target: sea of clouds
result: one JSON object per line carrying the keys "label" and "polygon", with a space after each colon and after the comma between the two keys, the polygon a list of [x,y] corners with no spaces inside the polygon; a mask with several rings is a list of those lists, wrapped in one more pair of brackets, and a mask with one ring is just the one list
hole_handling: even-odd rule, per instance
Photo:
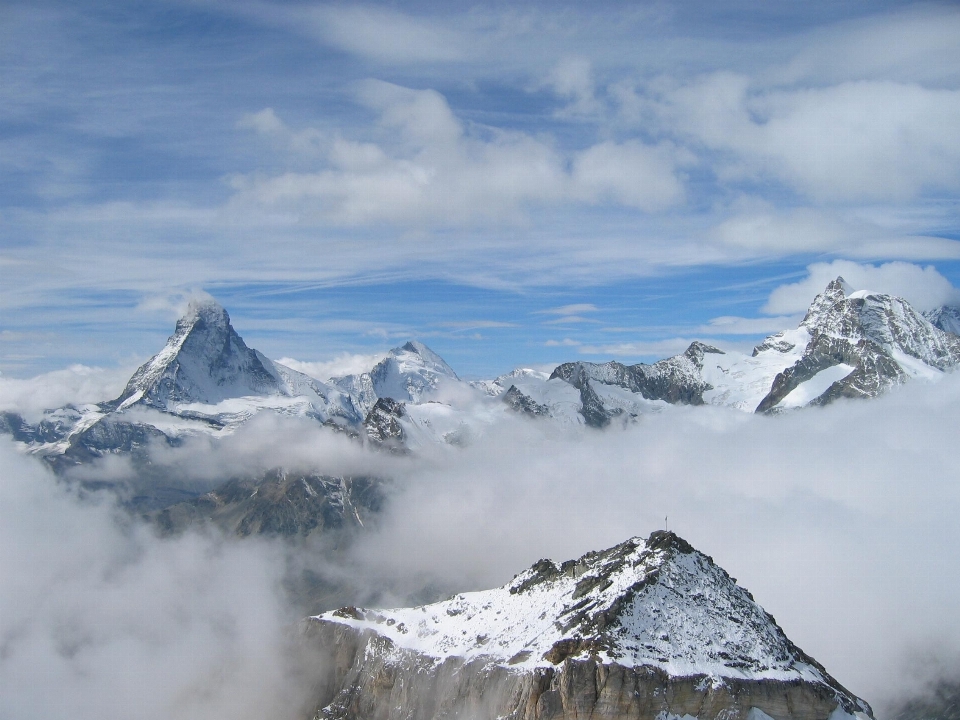
{"label": "sea of clouds", "polygon": [[296,622],[306,610],[289,592],[289,574],[309,570],[325,578],[345,580],[356,600],[398,606],[435,595],[500,585],[541,557],[566,560],[663,527],[665,523],[719,563],[748,588],[798,645],[822,662],[840,682],[875,705],[879,716],[938,677],[960,678],[960,621],[955,611],[960,592],[960,456],[956,451],[956,427],[960,426],[960,373],[932,385],[912,383],[874,401],[844,402],[776,417],[759,417],[719,408],[671,408],[622,428],[560,431],[550,423],[517,419],[476,434],[469,446],[428,448],[409,458],[373,452],[308,423],[266,417],[221,443],[200,442],[155,454],[155,460],[204,485],[219,473],[284,465],[338,474],[368,472],[392,479],[387,511],[346,552],[330,553],[322,544],[223,538],[207,530],[166,539],[116,507],[108,494],[79,492],[3,439],[0,450],[0,717],[297,718],[309,704],[311,684],[324,669],[296,640]]}

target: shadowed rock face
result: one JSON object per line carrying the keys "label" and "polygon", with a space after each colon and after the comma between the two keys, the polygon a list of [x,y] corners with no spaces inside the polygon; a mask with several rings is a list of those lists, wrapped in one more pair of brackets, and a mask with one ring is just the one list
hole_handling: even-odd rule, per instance
{"label": "shadowed rock face", "polygon": [[291,473],[276,468],[260,479],[234,479],[203,495],[168,507],[155,515],[155,522],[164,532],[175,533],[200,523],[211,522],[226,532],[241,536],[260,535],[307,536],[359,527],[381,510],[384,499],[383,481],[369,477],[334,477],[315,474]]}
{"label": "shadowed rock face", "polygon": [[368,438],[376,444],[390,448],[402,448],[405,438],[405,434],[399,419],[405,415],[404,403],[396,401],[390,398],[379,398],[364,420],[364,427]]}
{"label": "shadowed rock face", "polygon": [[754,708],[778,720],[827,720],[838,708],[851,714],[864,710],[827,686],[800,682],[727,680],[717,683],[704,676],[676,678],[652,667],[627,667],[594,659],[566,659],[556,666],[522,670],[452,657],[436,665],[414,652],[397,649],[391,641],[370,631],[357,632],[348,627],[312,622],[305,631],[310,639],[332,650],[332,671],[320,688],[313,718],[322,720],[426,720],[436,718],[458,718],[526,720],[616,720],[623,719],[656,720],[667,715],[705,720],[744,720],[755,717]]}
{"label": "shadowed rock face", "polygon": [[516,411],[534,417],[543,417],[549,415],[549,407],[538,403],[518,389],[515,385],[511,385],[507,391],[501,397],[503,402]]}
{"label": "shadowed rock face", "polygon": [[555,369],[549,379],[558,378],[570,383],[580,391],[583,405],[582,413],[588,425],[601,428],[609,423],[611,416],[591,386],[591,381],[618,386],[640,395],[647,400],[661,400],[674,404],[703,405],[703,393],[711,387],[700,376],[705,354],[723,354],[719,349],[694,341],[683,354],[659,361],[651,365],[640,363],[628,367],[615,361],[602,364],[582,362],[565,363]]}
{"label": "shadowed rock face", "polygon": [[870,707],[844,689],[826,670],[787,639],[773,618],[709,558],[672,533],[659,531],[646,540],[632,539],[613,548],[558,565],[546,559],[539,562],[501,589],[457,595],[450,600],[419,608],[373,611],[350,607],[305,620],[304,633],[328,654],[330,671],[318,689],[315,717],[333,720],[467,717],[536,720],[576,718],[659,718],[688,715],[706,720],[764,720],[761,712],[777,720],[839,720],[845,715],[871,716]]}

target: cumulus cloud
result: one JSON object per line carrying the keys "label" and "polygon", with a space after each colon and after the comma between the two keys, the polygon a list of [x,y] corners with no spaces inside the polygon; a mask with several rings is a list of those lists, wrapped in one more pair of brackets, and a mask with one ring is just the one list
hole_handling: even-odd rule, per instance
{"label": "cumulus cloud", "polygon": [[710,333],[716,335],[748,335],[774,332],[793,327],[797,325],[801,318],[798,314],[791,316],[783,316],[756,318],[749,318],[733,316],[722,316],[713,318],[707,323],[696,328],[696,332]]}
{"label": "cumulus cloud", "polygon": [[784,65],[774,68],[770,74],[772,80],[787,83],[807,82],[821,84],[857,80],[893,79],[932,86],[953,83],[958,79],[957,59],[960,55],[960,13],[954,5],[917,4],[894,12],[843,22],[808,33],[805,44]]}
{"label": "cumulus cloud", "polygon": [[807,267],[808,276],[801,281],[780,286],[772,292],[763,308],[766,313],[797,313],[805,311],[815,295],[821,292],[829,282],[841,276],[855,289],[891,294],[904,298],[920,311],[929,310],[944,305],[960,303],[960,291],[932,266],[924,266],[898,261],[878,265],[862,264],[846,260],[836,260],[829,263],[815,263]]}
{"label": "cumulus cloud", "polygon": [[710,237],[735,257],[779,256],[799,253],[830,252],[863,259],[883,258],[914,259],[955,259],[960,257],[960,243],[946,238],[919,234],[921,229],[893,218],[862,212],[855,215],[826,208],[805,207],[788,209],[778,208],[758,198],[741,198],[729,207],[729,216],[721,220],[711,229]]}
{"label": "cumulus cloud", "polygon": [[629,207],[636,207],[649,212],[661,210],[679,204],[685,195],[683,185],[677,174],[677,166],[680,161],[691,161],[690,153],[678,152],[677,148],[668,142],[653,147],[632,139],[621,144],[606,142],[595,145],[577,155],[574,161],[572,177],[575,196],[585,201],[595,203],[605,200]]}
{"label": "cumulus cloud", "polygon": [[819,202],[909,200],[925,190],[950,190],[960,185],[960,141],[950,129],[960,123],[960,91],[887,81],[859,81],[814,88],[755,87],[752,77],[721,70],[665,93],[658,107],[662,122],[714,150],[734,153],[728,162],[719,159],[720,171],[729,176],[774,177]]}
{"label": "cumulus cloud", "polygon": [[954,518],[960,507],[960,466],[951,440],[960,407],[960,376],[949,376],[937,385],[913,384],[876,401],[846,403],[772,419],[712,408],[691,408],[644,417],[637,426],[600,433],[588,432],[559,436],[535,423],[516,426],[410,468],[379,533],[366,539],[354,552],[357,564],[454,591],[498,585],[542,556],[562,560],[661,528],[666,515],[673,528],[731,572],[781,624],[790,637],[819,660],[841,681],[880,709],[923,684],[913,673],[916,656],[930,657],[930,674],[960,675],[954,648],[960,646],[960,624],[952,610],[960,593],[960,566],[953,549],[960,537]]}
{"label": "cumulus cloud", "polygon": [[557,64],[547,77],[545,86],[551,89],[559,96],[568,100],[568,104],[556,113],[561,117],[586,116],[598,113],[603,108],[595,95],[595,85],[591,65],[588,59],[577,57],[570,57]]}
{"label": "cumulus cloud", "polygon": [[[335,224],[358,225],[386,222],[420,226],[457,225],[473,221],[516,222],[531,208],[564,200],[593,204],[612,203],[656,213],[682,202],[684,191],[678,168],[692,157],[669,142],[651,146],[633,139],[622,143],[603,142],[568,154],[561,153],[549,140],[517,131],[465,125],[452,110],[444,96],[433,90],[416,90],[377,80],[369,80],[356,84],[356,100],[379,114],[379,126],[386,136],[380,143],[336,137],[325,156],[326,166],[311,172],[288,171],[278,175],[235,175],[231,181],[237,193],[233,203],[238,209],[251,203],[272,211],[286,210]],[[248,127],[290,134],[272,111],[265,110],[244,119]],[[307,130],[292,135],[311,136]]]}
{"label": "cumulus cloud", "polygon": [[135,367],[126,367],[109,369],[85,366],[77,364],[63,370],[54,371],[26,379],[9,378],[0,375],[0,411],[8,411],[20,414],[29,422],[37,422],[42,416],[44,410],[61,407],[68,404],[74,405],[99,402],[119,396]]}
{"label": "cumulus cloud", "polygon": [[[562,560],[658,529],[667,515],[672,527],[740,579],[800,646],[815,656],[846,685],[882,709],[936,676],[956,676],[960,626],[953,610],[959,593],[957,558],[960,467],[951,435],[960,419],[960,374],[931,385],[912,383],[876,401],[843,403],[770,419],[712,407],[675,408],[642,417],[637,424],[600,432],[506,418],[504,424],[473,435],[465,447],[426,447],[410,458],[370,452],[310,422],[263,417],[218,445],[197,443],[154,451],[156,465],[205,477],[285,464],[335,474],[372,474],[393,479],[386,513],[340,557],[308,550],[287,557],[268,542],[231,543],[197,535],[161,542],[128,521],[118,524],[110,504],[85,504],[23,458],[4,453],[0,533],[4,582],[0,623],[5,650],[0,669],[6,692],[0,703],[30,715],[121,716],[134,703],[161,717],[281,715],[303,698],[295,671],[314,667],[291,652],[284,638],[290,614],[276,587],[285,568],[308,569],[338,587],[343,603],[397,606],[501,584],[542,556]],[[51,675],[62,692],[48,693]],[[930,661],[915,675],[919,655]]]}

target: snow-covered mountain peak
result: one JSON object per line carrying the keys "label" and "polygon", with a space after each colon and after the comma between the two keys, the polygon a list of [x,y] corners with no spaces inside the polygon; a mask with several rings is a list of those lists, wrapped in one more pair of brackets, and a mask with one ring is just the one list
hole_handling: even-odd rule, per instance
{"label": "snow-covered mountain peak", "polygon": [[717,354],[721,355],[726,354],[721,350],[708,344],[698,341],[694,341],[688,346],[683,355],[693,362],[700,370],[702,368],[705,356],[709,354]]}
{"label": "snow-covered mountain peak", "polygon": [[657,531],[646,539],[635,537],[611,548],[559,564],[543,559],[498,589],[460,594],[446,601],[420,607],[376,611],[348,608],[318,616],[320,620],[371,630],[391,640],[395,646],[441,661],[453,655],[467,660],[485,658],[493,664],[524,667],[555,666],[568,658],[591,657],[629,667],[651,666],[674,677],[706,675],[716,678],[765,679],[814,682],[839,687],[819,664],[790,642],[772,617],[720,567],[673,532]]}
{"label": "snow-covered mountain peak", "polygon": [[374,391],[377,397],[387,397],[402,402],[419,402],[445,380],[459,382],[459,378],[450,366],[436,353],[419,341],[410,341],[402,346],[392,349],[384,359],[374,367],[370,374]]}
{"label": "snow-covered mountain peak", "polygon": [[960,345],[951,336],[935,326],[905,300],[896,296],[864,290],[853,291],[840,277],[827,286],[826,290],[815,298],[801,324],[811,334],[813,343],[820,342],[820,337],[840,339],[855,343],[872,343],[899,362],[905,357],[920,361],[929,367],[943,370],[960,362]]}
{"label": "snow-covered mountain peak", "polygon": [[173,403],[194,403],[215,404],[229,398],[276,393],[280,391],[281,379],[265,365],[263,356],[248,347],[234,329],[225,309],[212,299],[191,301],[186,313],[178,320],[175,331],[161,351],[136,371],[117,402],[120,409],[138,402],[165,410]]}
{"label": "snow-covered mountain peak", "polygon": [[[429,371],[455,379],[459,379],[453,369],[436,353],[424,344],[412,339],[400,347],[390,351],[390,355],[398,360],[401,364],[405,364],[412,369],[418,365]],[[415,355],[416,359],[409,356]]]}
{"label": "snow-covered mountain peak", "polygon": [[817,295],[811,303],[801,323],[801,327],[805,327],[812,332],[822,322],[824,317],[836,312],[836,308],[846,299],[847,295],[855,291],[840,275],[828,284],[824,291]]}

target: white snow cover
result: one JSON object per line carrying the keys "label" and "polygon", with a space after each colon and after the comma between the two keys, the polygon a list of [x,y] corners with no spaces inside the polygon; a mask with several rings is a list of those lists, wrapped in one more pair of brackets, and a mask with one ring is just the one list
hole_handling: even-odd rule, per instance
{"label": "white snow cover", "polygon": [[[411,449],[437,443],[463,444],[492,425],[525,410],[542,420],[564,427],[584,426],[583,401],[588,398],[591,420],[605,417],[622,422],[670,407],[666,400],[647,400],[638,388],[652,397],[668,397],[670,401],[699,402],[753,412],[769,394],[778,374],[795,368],[789,391],[776,405],[776,409],[805,407],[847,376],[863,384],[856,392],[873,396],[906,378],[934,381],[960,363],[960,338],[933,325],[931,319],[944,325],[960,311],[943,307],[925,317],[900,298],[852,289],[839,277],[815,298],[799,327],[769,336],[748,355],[694,343],[685,353],[650,365],[626,367],[615,363],[576,363],[575,378],[568,373],[555,376],[530,368],[518,368],[491,381],[464,383],[443,359],[419,341],[412,341],[392,350],[368,372],[334,378],[327,384],[270,359],[246,345],[233,328],[226,310],[210,299],[192,304],[163,349],[135,372],[117,402],[48,411],[44,418],[66,436],[54,441],[29,445],[27,451],[48,454],[64,453],[78,435],[106,416],[151,425],[171,437],[195,433],[228,434],[260,412],[299,416],[358,428],[379,398],[388,397],[406,404],[400,423],[404,430],[404,444]],[[876,373],[874,362],[879,353],[895,363],[902,373]],[[819,369],[833,354],[833,365],[808,378],[808,367]],[[513,387],[526,398],[510,396],[510,405],[500,400]],[[819,351],[816,361],[805,367],[800,361]],[[130,413],[132,409],[150,407],[161,413]]]}
{"label": "white snow cover", "polygon": [[472,382],[471,384],[491,396],[496,397],[505,393],[513,385],[529,380],[545,382],[550,378],[550,373],[529,368],[519,367],[492,380],[483,380]]}
{"label": "white snow cover", "polygon": [[731,407],[752,413],[769,392],[776,375],[800,360],[811,336],[804,327],[778,333],[767,338],[756,350],[754,355],[732,352],[705,355],[700,376],[713,388],[704,392],[703,399],[705,403]]}
{"label": "white snow cover", "polygon": [[840,381],[853,371],[855,367],[845,364],[838,364],[821,371],[808,380],[800,384],[784,397],[777,407],[786,408],[796,408],[805,406],[823,394],[836,382]]}
{"label": "white snow cover", "polygon": [[[580,638],[599,640],[593,650],[602,661],[628,666],[653,665],[676,677],[704,675],[719,678],[798,680],[826,683],[826,675],[789,641],[770,616],[712,560],[669,533],[659,532],[646,541],[637,537],[602,553],[591,553],[561,566],[543,560],[501,588],[457,595],[446,601],[419,607],[384,610],[347,608],[318,615],[316,619],[373,631],[392,640],[398,648],[416,652],[439,661],[452,656],[489,659],[492,663],[523,668],[551,665],[545,657],[558,641]],[[595,619],[603,614],[606,620],[598,625]]]}

